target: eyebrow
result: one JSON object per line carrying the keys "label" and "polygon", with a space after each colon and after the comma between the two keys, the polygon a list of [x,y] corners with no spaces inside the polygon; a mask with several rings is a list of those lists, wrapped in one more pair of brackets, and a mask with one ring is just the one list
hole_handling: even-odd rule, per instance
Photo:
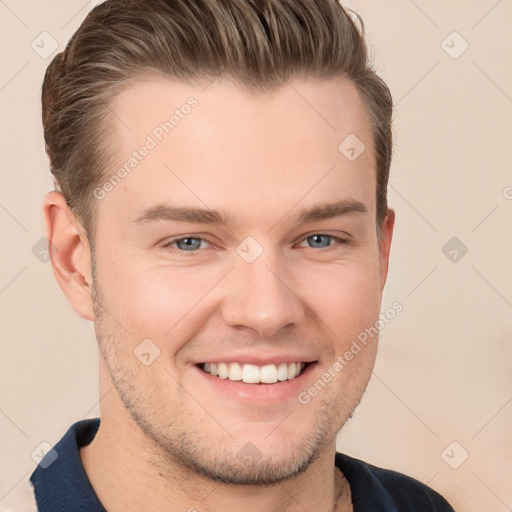
{"label": "eyebrow", "polygon": [[[171,221],[191,223],[199,223],[230,226],[234,224],[235,216],[231,215],[227,211],[222,211],[179,207],[175,207],[165,204],[159,204],[143,211],[133,222],[134,225],[139,225],[162,221]],[[300,224],[329,219],[356,213],[366,214],[368,210],[364,204],[358,200],[348,199],[344,199],[334,202],[317,204],[302,210],[296,218],[296,221]]]}

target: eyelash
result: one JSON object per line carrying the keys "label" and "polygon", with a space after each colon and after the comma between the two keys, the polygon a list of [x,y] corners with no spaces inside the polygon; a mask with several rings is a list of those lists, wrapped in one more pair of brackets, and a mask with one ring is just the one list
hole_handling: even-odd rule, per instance
{"label": "eyelash", "polygon": [[[212,245],[216,245],[206,237],[192,236],[183,236],[181,237],[175,238],[169,241],[162,246],[162,248],[170,248],[171,245],[177,242],[187,239],[191,239],[205,241]],[[319,232],[307,235],[300,240],[300,243],[316,235],[325,236],[330,238],[334,240],[341,245],[345,244],[349,244],[349,240],[325,233]],[[199,249],[192,251],[187,251],[178,249],[180,248],[175,247],[179,252],[184,253],[192,253],[199,252]],[[332,244],[327,247],[321,248],[320,249],[326,250],[330,248],[336,244]],[[315,249],[314,247],[310,247],[308,248]]]}

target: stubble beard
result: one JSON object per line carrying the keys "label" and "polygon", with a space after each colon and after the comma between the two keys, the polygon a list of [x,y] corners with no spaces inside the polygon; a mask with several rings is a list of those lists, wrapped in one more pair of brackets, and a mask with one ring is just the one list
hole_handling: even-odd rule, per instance
{"label": "stubble beard", "polygon": [[[111,316],[105,303],[105,298],[95,278],[94,255],[92,287],[94,322],[99,350],[105,366],[124,406],[152,446],[152,463],[157,465],[161,471],[173,474],[177,466],[216,482],[233,485],[268,486],[295,478],[307,470],[334,443],[336,435],[348,419],[352,416],[353,410],[340,415],[326,392],[317,411],[317,419],[312,432],[284,450],[280,447],[280,453],[263,453],[251,442],[236,450],[226,442],[213,442],[198,431],[181,423],[179,413],[162,421],[152,404],[158,404],[158,387],[141,372],[136,371],[138,362],[133,353],[125,348],[131,346],[129,338],[124,335],[124,331]],[[299,421],[295,412],[294,421]]]}

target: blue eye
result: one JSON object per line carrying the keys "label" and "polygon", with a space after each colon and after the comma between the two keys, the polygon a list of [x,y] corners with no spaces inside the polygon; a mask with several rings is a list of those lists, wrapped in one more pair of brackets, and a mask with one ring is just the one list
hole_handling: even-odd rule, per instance
{"label": "blue eye", "polygon": [[334,239],[335,240],[342,243],[346,241],[334,236],[319,233],[310,236],[305,239],[308,243],[311,248],[324,248],[332,245],[331,241]]}
{"label": "blue eye", "polygon": [[202,241],[207,242],[207,240],[203,238],[197,237],[186,237],[178,239],[172,240],[163,247],[170,247],[174,244],[176,244],[176,247],[181,250],[190,252],[200,248]]}
{"label": "blue eye", "polygon": [[[199,249],[204,248],[201,243],[211,244],[207,239],[200,237],[194,237],[188,236],[186,237],[178,238],[171,240],[164,245],[163,248],[168,248],[177,249],[181,252],[198,252]],[[322,249],[337,244],[335,243],[342,244],[347,243],[347,241],[336,236],[319,233],[316,233],[303,239],[301,243],[307,242],[310,248]]]}

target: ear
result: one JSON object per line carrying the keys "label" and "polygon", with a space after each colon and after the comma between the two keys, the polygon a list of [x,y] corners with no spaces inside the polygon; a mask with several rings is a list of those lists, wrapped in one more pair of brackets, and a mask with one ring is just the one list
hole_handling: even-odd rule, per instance
{"label": "ear", "polygon": [[395,213],[393,209],[388,209],[387,214],[382,224],[381,237],[379,244],[380,274],[380,293],[382,294],[387,279],[389,263],[389,258],[392,239],[395,220]]}
{"label": "ear", "polygon": [[59,284],[69,301],[75,312],[85,319],[92,321],[94,317],[93,312],[91,263],[91,253],[86,233],[82,225],[67,204],[65,198],[61,193],[53,191],[45,196],[43,207],[45,229],[49,244],[49,252],[54,274]]}

